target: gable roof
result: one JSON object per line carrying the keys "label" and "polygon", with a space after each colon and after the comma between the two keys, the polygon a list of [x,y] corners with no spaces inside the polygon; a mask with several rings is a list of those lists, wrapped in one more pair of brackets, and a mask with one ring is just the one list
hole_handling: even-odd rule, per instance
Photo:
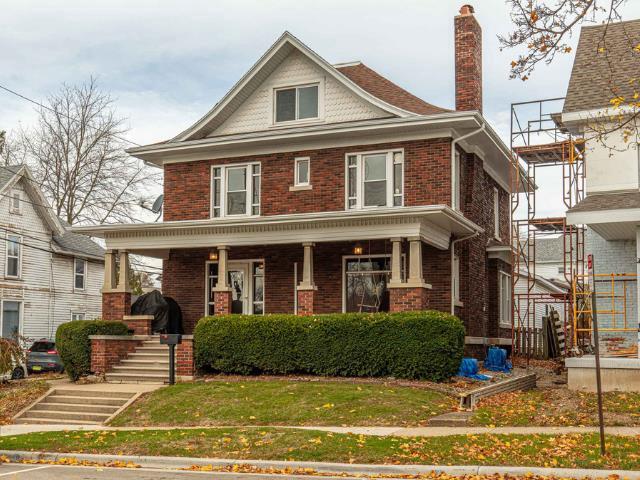
{"label": "gable roof", "polygon": [[428,103],[400,87],[367,66],[360,62],[355,62],[351,64],[337,65],[335,67],[339,72],[347,77],[363,89],[377,98],[397,107],[421,115],[427,115],[448,112],[452,111]]}
{"label": "gable roof", "polygon": [[[420,113],[404,107],[419,108],[424,109],[426,104],[378,74],[369,69],[377,78],[373,80],[364,79],[362,74],[358,75],[341,72],[308,47],[289,32],[285,31],[282,35],[252,67],[211,110],[193,125],[169,141],[168,143],[203,138],[220,126],[279,65],[290,53],[296,50],[300,52],[349,90],[367,102],[387,112],[393,117],[408,117]],[[446,110],[438,110],[429,113],[439,113]],[[354,81],[351,76],[357,77],[359,81]]]}
{"label": "gable roof", "polygon": [[618,95],[628,98],[632,97],[634,90],[640,90],[638,83],[631,84],[632,79],[637,79],[640,72],[640,52],[634,49],[640,42],[640,19],[603,25],[582,27],[566,97],[563,109],[563,113],[597,109],[610,106],[610,100]]}
{"label": "gable roof", "polygon": [[26,165],[12,165],[10,166],[0,166],[0,194],[5,195],[10,188],[23,178],[25,189],[31,198],[33,206],[41,215],[45,222],[52,231],[52,236],[54,243],[54,249],[63,254],[77,254],[102,260],[104,256],[104,249],[92,240],[88,236],[71,232],[67,223],[55,215],[52,209],[33,178],[30,171]]}

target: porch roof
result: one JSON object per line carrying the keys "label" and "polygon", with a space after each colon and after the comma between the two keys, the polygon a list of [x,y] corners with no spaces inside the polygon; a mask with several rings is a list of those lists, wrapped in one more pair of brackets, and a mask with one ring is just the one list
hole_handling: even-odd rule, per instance
{"label": "porch roof", "polygon": [[447,249],[452,236],[465,236],[483,230],[456,210],[444,205],[431,205],[416,207],[399,207],[359,211],[325,212],[255,217],[176,221],[152,223],[126,224],[74,227],[73,231],[105,239],[108,249],[122,249],[146,255],[163,257],[169,249],[223,246],[240,246],[310,242],[351,241],[400,237],[420,237],[427,243],[439,249]]}
{"label": "porch roof", "polygon": [[640,222],[640,191],[628,191],[600,192],[591,194],[567,212],[567,221],[571,224],[586,224],[604,238],[608,240],[636,239],[637,226]]}

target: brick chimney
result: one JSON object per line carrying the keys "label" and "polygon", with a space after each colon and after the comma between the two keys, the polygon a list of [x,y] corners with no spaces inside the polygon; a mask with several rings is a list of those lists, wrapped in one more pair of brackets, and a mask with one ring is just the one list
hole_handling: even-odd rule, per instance
{"label": "brick chimney", "polygon": [[482,112],[482,33],[481,28],[474,15],[474,8],[467,4],[461,7],[459,15],[454,18],[455,32],[455,86],[456,110],[463,111],[476,110]]}

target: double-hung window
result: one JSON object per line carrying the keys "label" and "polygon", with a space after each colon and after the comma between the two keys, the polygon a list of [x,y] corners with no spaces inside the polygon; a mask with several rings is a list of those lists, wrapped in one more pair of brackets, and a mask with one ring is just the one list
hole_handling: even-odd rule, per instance
{"label": "double-hung window", "polygon": [[85,320],[86,318],[86,314],[83,312],[72,312],[71,315],[71,319],[72,321]]}
{"label": "double-hung window", "polygon": [[22,237],[15,235],[7,235],[6,240],[6,252],[5,275],[6,277],[19,278],[21,271],[21,257],[22,251],[21,249]]}
{"label": "double-hung window", "polygon": [[498,285],[499,293],[498,297],[499,303],[499,322],[502,327],[511,326],[511,276],[504,272],[500,271],[498,275]]}
{"label": "double-hung window", "polygon": [[494,187],[493,192],[493,203],[494,225],[494,237],[500,241],[500,199],[499,190]]}
{"label": "double-hung window", "polygon": [[212,166],[212,204],[211,209],[212,217],[245,216],[255,216],[260,215],[260,193],[261,171],[259,162],[249,164],[221,166]]}
{"label": "double-hung window", "polygon": [[346,175],[347,179],[346,184],[346,209],[355,209],[399,206],[403,205],[404,188],[403,175],[404,164],[402,151],[389,151],[347,155]]}
{"label": "double-hung window", "polygon": [[86,274],[87,264],[86,260],[78,258],[74,258],[74,290],[85,290],[86,284]]}
{"label": "double-hung window", "polygon": [[306,120],[319,118],[319,84],[306,85],[276,89],[274,103],[275,101],[275,123],[288,122],[300,120]]}
{"label": "double-hung window", "polygon": [[21,194],[19,191],[13,191],[11,192],[10,201],[10,213],[20,214],[21,212],[22,201]]}

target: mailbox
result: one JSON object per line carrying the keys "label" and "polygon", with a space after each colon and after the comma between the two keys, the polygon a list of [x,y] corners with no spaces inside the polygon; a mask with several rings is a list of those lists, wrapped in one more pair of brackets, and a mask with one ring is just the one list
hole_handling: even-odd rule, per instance
{"label": "mailbox", "polygon": [[161,334],[160,337],[160,342],[161,344],[170,345],[176,345],[181,343],[181,335],[179,334]]}

